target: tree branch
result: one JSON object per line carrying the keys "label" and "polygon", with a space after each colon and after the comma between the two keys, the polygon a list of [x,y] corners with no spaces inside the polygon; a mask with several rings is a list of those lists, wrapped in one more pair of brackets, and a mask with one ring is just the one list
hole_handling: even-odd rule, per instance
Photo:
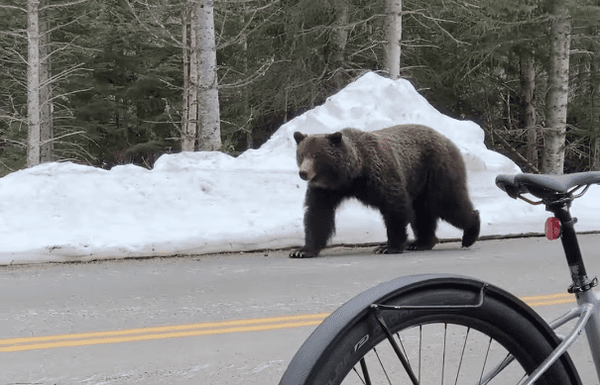
{"label": "tree branch", "polygon": [[58,4],[51,4],[40,7],[39,9],[42,10],[53,8],[57,8],[62,7],[75,5],[83,3],[89,1],[87,0],[78,0],[73,2]]}
{"label": "tree branch", "polygon": [[[68,26],[77,22],[84,17],[88,15],[89,14],[83,14],[71,21],[64,24],[61,24],[53,28],[46,31],[45,32],[44,34],[49,34],[56,30],[60,29],[66,26]],[[72,43],[76,38],[75,38],[70,42]]]}
{"label": "tree branch", "polygon": [[264,75],[275,61],[274,58],[270,58],[267,62],[262,65],[258,70],[252,72],[255,72],[249,79],[229,84],[220,84],[219,87],[221,89],[244,87],[256,81],[260,77]]}
{"label": "tree branch", "polygon": [[[492,135],[499,139],[501,142],[503,147],[507,149],[510,153],[517,157],[519,160],[523,162],[529,167],[530,171],[539,174],[540,170],[522,155],[505,139],[499,134],[495,130],[491,130]],[[483,129],[489,133],[491,131],[484,128]]]}
{"label": "tree branch", "polygon": [[[166,44],[169,44],[170,39],[170,44],[175,44],[175,48],[176,47],[184,49],[182,42],[174,36],[170,32],[162,23],[155,18],[153,18],[153,22],[155,22],[160,27],[162,31],[166,32],[168,36],[169,40],[164,38],[151,31],[146,25],[146,23],[142,22],[138,14],[129,0],[125,0],[131,11],[133,15],[139,24],[143,28],[152,36],[159,41],[161,41]],[[138,1],[136,2],[142,5],[147,8],[150,13],[153,14],[148,3],[144,4]]]}
{"label": "tree branch", "polygon": [[42,141],[41,145],[44,145],[50,143],[55,142],[63,138],[71,136],[85,133],[85,131],[78,131],[70,133],[69,133],[56,137],[48,139],[49,140]]}
{"label": "tree branch", "polygon": [[22,141],[11,140],[13,139],[0,138],[0,141],[6,143],[11,144],[18,147],[23,148],[27,148],[27,143],[26,143]]}
{"label": "tree branch", "polygon": [[81,69],[81,68],[84,64],[85,63],[81,63],[65,70],[61,71],[59,74],[55,75],[40,85],[42,87],[55,83],[60,80],[64,79],[67,76]]}
{"label": "tree branch", "polygon": [[68,92],[53,96],[50,100],[50,101],[54,101],[54,100],[66,97],[66,96],[76,94],[76,93],[89,91],[93,89],[93,87],[88,88],[69,92]]}
{"label": "tree branch", "polygon": [[27,10],[28,9],[15,6],[7,5],[0,5],[0,8],[9,9],[13,9],[21,11],[25,13],[27,13]]}

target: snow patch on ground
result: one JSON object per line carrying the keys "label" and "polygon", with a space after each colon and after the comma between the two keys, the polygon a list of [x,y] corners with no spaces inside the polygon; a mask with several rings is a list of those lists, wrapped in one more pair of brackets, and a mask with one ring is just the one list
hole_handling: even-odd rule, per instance
{"label": "snow patch on ground", "polygon": [[[512,200],[494,185],[496,174],[521,172],[508,158],[485,148],[483,130],[473,122],[453,119],[438,112],[405,80],[392,81],[369,72],[328,99],[325,103],[285,124],[259,150],[250,150],[235,158],[219,152],[180,153],[162,156],[151,170],[132,165],[114,167],[110,171],[71,163],[49,163],[12,173],[0,179],[0,264],[52,261],[78,261],[92,259],[246,250],[298,246],[303,244],[302,206],[306,185],[297,175],[293,132],[314,133],[330,133],[349,126],[370,131],[398,124],[415,123],[428,125],[451,139],[460,149],[467,165],[470,194],[482,218],[482,235],[500,235],[542,232],[544,219],[549,215],[543,209]],[[386,242],[385,228],[379,213],[350,200],[338,212],[333,243],[357,243]],[[593,188],[573,204],[573,214],[579,217],[578,231],[600,230],[600,188]],[[438,232],[438,238],[461,238],[462,232],[441,221]]]}

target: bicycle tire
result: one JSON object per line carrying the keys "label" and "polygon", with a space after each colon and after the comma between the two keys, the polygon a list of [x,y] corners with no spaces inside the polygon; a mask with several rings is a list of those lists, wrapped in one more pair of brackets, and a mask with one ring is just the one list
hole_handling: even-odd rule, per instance
{"label": "bicycle tire", "polygon": [[[449,329],[464,328],[467,336],[462,344],[462,358],[447,357],[439,358],[439,350],[432,343],[425,359],[436,359],[436,369],[441,369],[441,378],[436,379],[435,383],[460,383],[471,374],[478,378],[476,382],[469,378],[469,383],[480,383],[484,377],[479,371],[490,370],[486,367],[490,352],[490,346],[498,347],[513,355],[525,374],[530,374],[560,342],[558,338],[545,321],[523,302],[502,289],[471,278],[451,275],[419,275],[399,278],[377,286],[355,297],[330,315],[311,335],[297,352],[280,381],[280,385],[340,385],[349,373],[358,377],[357,383],[376,384],[381,382],[366,380],[361,360],[373,354],[374,349],[389,349],[391,345],[372,305],[384,306],[402,306],[402,310],[379,309],[381,318],[398,343],[406,331],[427,330],[437,324],[446,331],[438,330],[436,338],[443,334],[443,351],[445,356],[447,348],[458,352],[456,345],[446,344]],[[564,354],[535,384],[581,384],[578,374],[568,354]],[[385,380],[380,383],[411,383],[401,364],[397,363],[391,372],[382,374]],[[490,341],[483,353],[473,352],[469,332],[476,336],[481,335]],[[462,362],[469,343],[469,358],[478,359],[485,356],[483,368],[475,371]],[[424,376],[434,374],[422,368],[423,357],[419,351],[419,366],[414,356],[411,366],[414,375]],[[511,384],[507,379],[496,379],[492,383]],[[434,382],[419,376],[418,382],[426,384]],[[411,359],[404,342],[399,342],[405,354]],[[510,368],[501,374],[512,374],[516,368]],[[480,306],[475,306],[479,298],[483,299]],[[415,305],[420,309],[406,309]]]}

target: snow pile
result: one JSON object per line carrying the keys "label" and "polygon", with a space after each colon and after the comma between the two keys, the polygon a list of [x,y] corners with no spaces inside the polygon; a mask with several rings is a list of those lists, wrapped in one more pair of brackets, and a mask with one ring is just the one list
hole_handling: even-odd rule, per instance
{"label": "snow pile", "polygon": [[[115,167],[109,171],[70,163],[50,163],[10,174],[0,180],[0,264],[40,261],[67,261],[119,257],[211,252],[295,246],[303,244],[302,205],[306,184],[297,175],[293,132],[326,133],[349,127],[371,131],[397,124],[418,123],[430,126],[453,140],[461,150],[467,165],[471,196],[482,217],[482,235],[540,232],[547,214],[542,208],[515,202],[493,185],[496,174],[521,172],[517,166],[507,158],[484,148],[484,133],[475,123],[455,120],[439,113],[405,80],[394,81],[368,73],[329,99],[324,104],[283,125],[261,149],[248,151],[236,158],[220,153],[185,153],[161,156],[152,171],[131,165]],[[378,212],[350,200],[338,211],[336,243],[386,242],[385,228]],[[578,230],[600,230],[600,209],[594,204],[600,196],[600,188],[592,188],[590,192],[574,204],[573,212],[579,219]],[[438,238],[460,238],[462,232],[444,223],[440,223]]]}

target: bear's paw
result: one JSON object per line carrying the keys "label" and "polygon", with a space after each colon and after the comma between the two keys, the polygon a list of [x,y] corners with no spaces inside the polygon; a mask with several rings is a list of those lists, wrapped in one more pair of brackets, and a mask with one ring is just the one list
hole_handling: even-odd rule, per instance
{"label": "bear's paw", "polygon": [[398,254],[403,253],[403,249],[397,248],[391,248],[386,245],[382,245],[374,249],[373,252],[375,254]]}
{"label": "bear's paw", "polygon": [[434,246],[437,242],[437,238],[435,241],[431,242],[424,243],[415,241],[408,244],[407,249],[408,250],[412,251],[429,250],[433,249]]}
{"label": "bear's paw", "polygon": [[318,254],[313,251],[302,248],[299,249],[294,251],[289,254],[290,259],[291,258],[313,258],[318,256]]}

